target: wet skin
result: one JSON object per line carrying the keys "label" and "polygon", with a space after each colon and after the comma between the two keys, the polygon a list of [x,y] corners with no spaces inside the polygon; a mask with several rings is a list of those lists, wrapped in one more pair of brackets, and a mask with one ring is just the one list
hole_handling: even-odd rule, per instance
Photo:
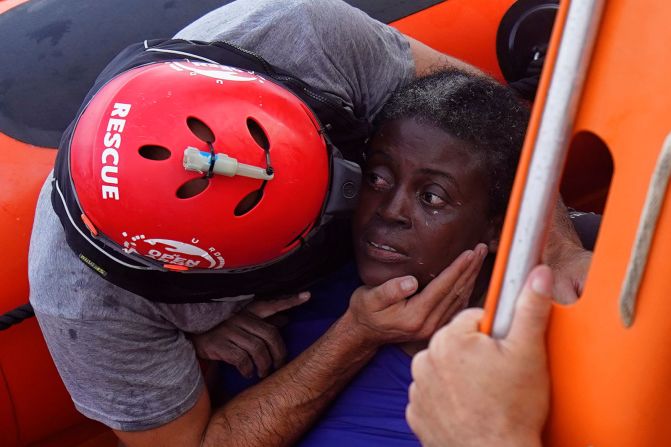
{"label": "wet skin", "polygon": [[472,249],[480,242],[486,243],[492,252],[498,236],[499,224],[488,217],[488,179],[483,166],[473,152],[470,145],[435,127],[418,123],[413,120],[405,119],[386,123],[372,140],[364,171],[360,201],[353,220],[354,248],[360,277],[366,285],[375,286],[395,277],[413,274],[422,288],[465,250]]}

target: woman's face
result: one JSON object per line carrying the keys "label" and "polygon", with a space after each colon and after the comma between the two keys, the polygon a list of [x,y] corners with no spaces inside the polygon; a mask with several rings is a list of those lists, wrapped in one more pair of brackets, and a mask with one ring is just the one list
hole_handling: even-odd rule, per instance
{"label": "woman's face", "polygon": [[392,278],[407,275],[414,275],[422,288],[446,267],[464,250],[473,248],[481,241],[491,247],[498,234],[498,225],[490,221],[487,213],[489,181],[482,166],[468,144],[433,126],[420,124],[410,119],[402,119],[384,124],[373,138],[364,173],[360,200],[353,222],[355,254],[360,277],[368,286],[376,286]]}

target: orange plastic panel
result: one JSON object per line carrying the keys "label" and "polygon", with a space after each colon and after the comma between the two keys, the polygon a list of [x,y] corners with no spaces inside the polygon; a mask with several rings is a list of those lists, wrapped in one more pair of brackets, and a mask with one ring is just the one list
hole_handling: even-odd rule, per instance
{"label": "orange plastic panel", "polygon": [[564,446],[579,445],[620,446],[669,445],[671,441],[671,426],[668,422],[668,409],[671,404],[671,346],[667,341],[671,331],[671,300],[666,296],[671,290],[667,250],[671,249],[671,197],[667,196],[654,239],[645,275],[639,293],[636,319],[631,329],[625,329],[618,313],[618,299],[652,172],[664,140],[671,130],[671,59],[659,56],[668,52],[667,43],[671,38],[671,3],[656,1],[643,4],[634,0],[608,0],[575,127],[576,131],[586,129],[601,137],[610,149],[614,160],[614,175],[590,274],[584,295],[576,307],[555,309],[549,336],[554,393],[551,418],[546,436],[551,445]]}
{"label": "orange plastic panel", "polygon": [[397,21],[390,24],[402,32],[428,45],[437,50],[468,62],[476,66],[500,80],[504,80],[498,65],[496,54],[496,33],[501,19],[514,0],[449,0]]}
{"label": "orange plastic panel", "polygon": [[[671,405],[671,345],[667,342],[671,331],[671,301],[667,296],[671,288],[668,253],[671,248],[671,196],[667,197],[661,213],[638,298],[635,321],[632,327],[626,329],[619,314],[618,301],[652,171],[664,140],[671,130],[671,58],[661,56],[667,53],[667,43],[671,38],[671,4],[664,2],[648,2],[644,4],[635,0],[607,0],[605,9],[573,132],[589,131],[603,140],[613,156],[614,173],[591,268],[584,293],[579,302],[569,307],[555,306],[548,335],[549,357],[553,389],[550,418],[546,427],[544,446],[628,446],[671,445],[671,426],[668,422],[668,409]],[[514,213],[519,204],[520,178],[515,187]],[[530,134],[534,133],[539,113],[540,106],[534,112]],[[500,281],[502,264],[497,261],[496,280]],[[503,244],[509,248],[510,234],[508,227]],[[490,311],[492,299],[487,304]]]}

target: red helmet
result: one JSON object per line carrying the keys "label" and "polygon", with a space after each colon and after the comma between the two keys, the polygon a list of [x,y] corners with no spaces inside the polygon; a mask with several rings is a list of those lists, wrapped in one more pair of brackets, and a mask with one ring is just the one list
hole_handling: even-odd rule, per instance
{"label": "red helmet", "polygon": [[71,141],[70,173],[84,222],[94,236],[126,254],[156,267],[172,270],[208,269],[213,270],[242,269],[274,262],[294,250],[320,220],[326,206],[331,181],[332,158],[318,121],[310,109],[290,91],[254,73],[215,64],[175,61],[145,65],[128,71],[113,79],[96,94],[78,119]]}

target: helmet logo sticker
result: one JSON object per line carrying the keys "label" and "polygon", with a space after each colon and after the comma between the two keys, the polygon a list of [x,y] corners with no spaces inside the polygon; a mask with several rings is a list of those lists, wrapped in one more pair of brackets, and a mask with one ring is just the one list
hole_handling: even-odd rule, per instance
{"label": "helmet logo sticker", "polygon": [[174,61],[167,64],[176,71],[186,71],[192,76],[202,75],[217,80],[217,83],[223,83],[223,81],[234,81],[243,82],[256,81],[263,83],[263,79],[256,75],[247,71],[232,67],[210,63],[196,62],[188,62],[188,65]]}
{"label": "helmet logo sticker", "polygon": [[146,238],[143,234],[132,236],[128,241],[128,233],[124,232],[122,234],[126,239],[123,244],[125,253],[138,253],[149,257],[159,262],[191,268],[198,268],[219,269],[223,268],[225,262],[219,251],[211,246],[208,251],[193,244],[199,243],[199,239],[193,238],[190,243],[159,238]]}

